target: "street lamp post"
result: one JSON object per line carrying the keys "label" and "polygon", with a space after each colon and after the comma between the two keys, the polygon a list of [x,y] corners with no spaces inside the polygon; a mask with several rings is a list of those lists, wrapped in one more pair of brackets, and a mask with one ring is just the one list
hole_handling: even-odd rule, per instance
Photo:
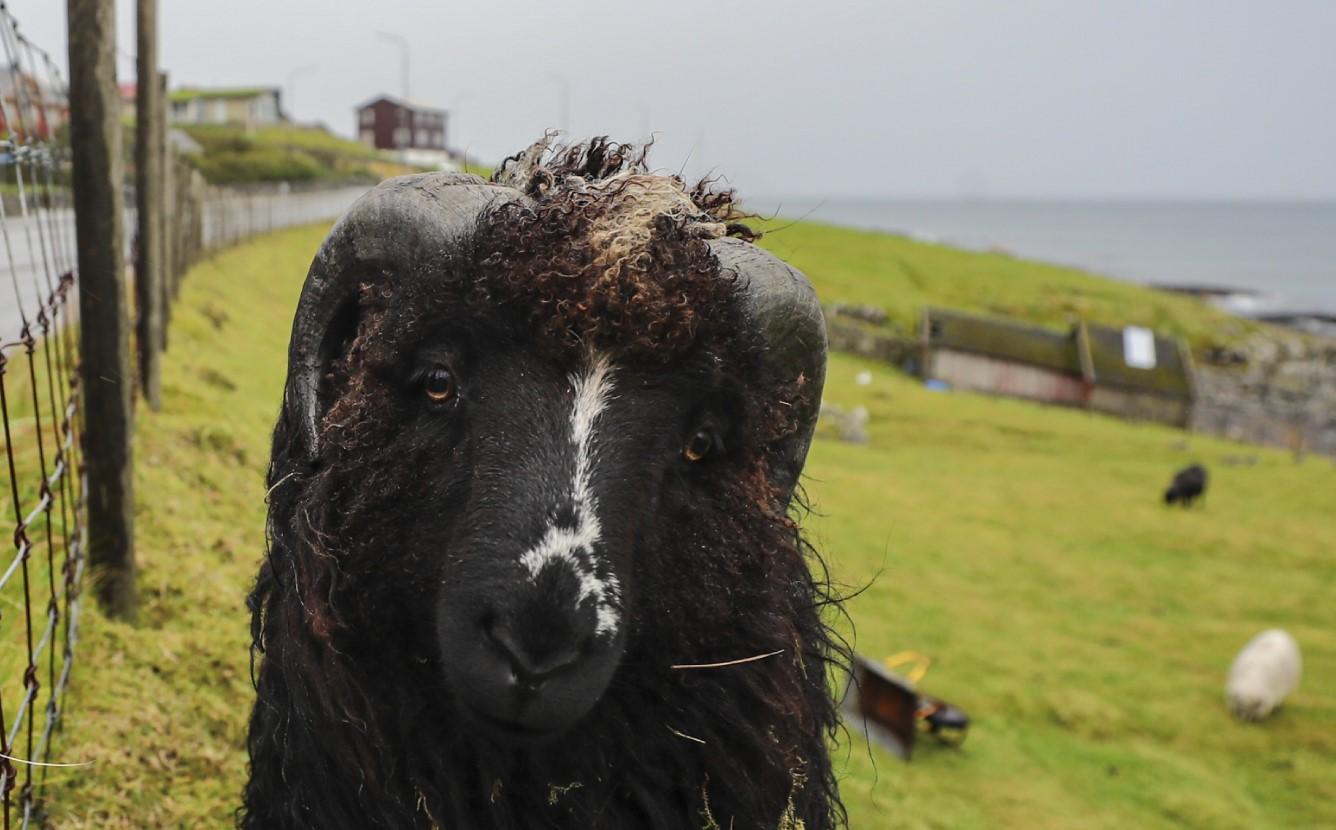
{"label": "street lamp post", "polygon": [[409,100],[409,71],[410,49],[408,41],[402,36],[391,32],[377,31],[376,36],[381,39],[392,42],[398,45],[401,51],[401,67],[402,95],[405,101]]}

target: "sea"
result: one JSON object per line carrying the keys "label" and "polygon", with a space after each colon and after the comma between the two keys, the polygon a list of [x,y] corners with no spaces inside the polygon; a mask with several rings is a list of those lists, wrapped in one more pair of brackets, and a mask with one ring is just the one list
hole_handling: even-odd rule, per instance
{"label": "sea", "polygon": [[974,250],[1001,250],[1020,257],[1069,266],[1126,281],[1153,285],[1212,289],[1217,303],[1241,315],[1311,315],[1336,319],[1336,202],[1194,201],[1098,201],[982,200],[773,197],[749,200],[746,207],[757,212],[859,228],[879,230]]}

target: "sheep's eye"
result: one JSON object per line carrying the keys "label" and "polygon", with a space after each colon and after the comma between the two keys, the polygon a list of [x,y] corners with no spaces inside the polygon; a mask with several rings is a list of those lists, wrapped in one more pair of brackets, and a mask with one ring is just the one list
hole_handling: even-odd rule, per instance
{"label": "sheep's eye", "polygon": [[449,370],[442,367],[436,367],[427,374],[424,387],[427,396],[432,402],[443,403],[449,400],[454,396],[456,389],[455,379]]}
{"label": "sheep's eye", "polygon": [[683,450],[682,455],[687,461],[698,462],[707,457],[714,448],[714,438],[708,430],[700,429],[695,432],[688,441]]}

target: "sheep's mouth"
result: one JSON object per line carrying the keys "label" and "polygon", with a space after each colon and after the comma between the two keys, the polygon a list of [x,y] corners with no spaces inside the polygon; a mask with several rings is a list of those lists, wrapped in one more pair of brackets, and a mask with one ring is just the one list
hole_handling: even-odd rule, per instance
{"label": "sheep's mouth", "polygon": [[556,737],[566,730],[562,727],[545,729],[526,725],[516,721],[491,715],[474,706],[466,706],[466,711],[471,718],[491,731],[513,739],[528,741],[539,741]]}

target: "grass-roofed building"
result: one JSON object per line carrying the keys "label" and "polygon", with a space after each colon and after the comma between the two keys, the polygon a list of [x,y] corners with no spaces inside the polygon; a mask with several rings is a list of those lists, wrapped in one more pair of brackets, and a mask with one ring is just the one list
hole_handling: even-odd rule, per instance
{"label": "grass-roofed building", "polygon": [[173,124],[234,124],[250,128],[281,123],[287,120],[281,105],[281,92],[277,87],[198,88],[185,87],[173,91],[168,95],[169,119]]}
{"label": "grass-roofed building", "polygon": [[1066,333],[1002,318],[985,317],[939,309],[926,309],[921,322],[922,373],[925,379],[941,381],[951,387],[1095,410],[1131,419],[1149,420],[1186,428],[1189,423],[1194,397],[1191,357],[1181,342],[1137,327],[1121,329],[1077,323]]}

